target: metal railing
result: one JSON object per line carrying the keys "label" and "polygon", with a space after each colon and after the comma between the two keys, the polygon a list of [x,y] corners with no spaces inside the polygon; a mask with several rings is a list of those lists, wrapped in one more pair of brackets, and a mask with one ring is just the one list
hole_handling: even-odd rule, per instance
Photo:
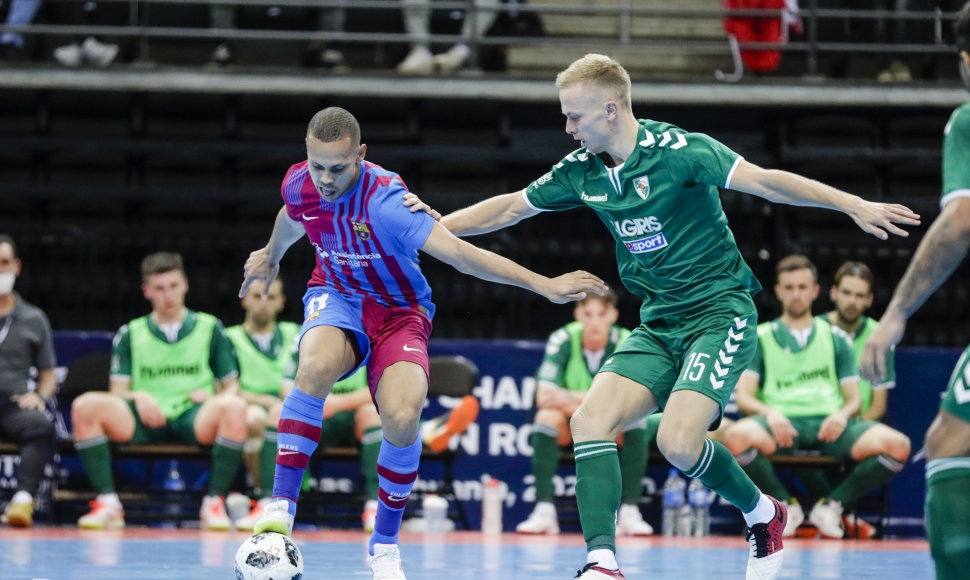
{"label": "metal railing", "polygon": [[[939,7],[930,12],[898,11],[881,9],[859,10],[818,8],[818,0],[806,0],[799,15],[805,29],[801,37],[785,42],[764,42],[742,41],[730,44],[727,33],[721,38],[699,38],[688,35],[641,35],[637,30],[638,19],[679,20],[723,20],[726,16],[780,18],[783,10],[726,10],[722,8],[704,8],[637,5],[636,0],[616,0],[615,4],[502,3],[492,7],[477,6],[474,1],[428,0],[425,4],[434,10],[465,11],[466,18],[477,19],[485,12],[517,14],[529,11],[539,16],[616,17],[615,34],[604,35],[485,36],[474,34],[469,39],[457,34],[433,34],[420,40],[436,43],[466,42],[474,51],[477,46],[543,46],[600,49],[635,46],[675,49],[686,52],[728,56],[734,47],[741,50],[776,50],[805,56],[805,73],[811,75],[819,73],[819,59],[826,54],[880,55],[892,57],[911,55],[942,57],[952,55],[954,50],[947,40],[955,13],[942,11]],[[152,23],[152,9],[161,6],[214,6],[319,9],[402,10],[401,0],[98,0],[102,4],[124,4],[128,6],[127,23],[112,25],[95,25],[42,23],[18,26],[0,24],[0,31],[21,33],[27,36],[96,36],[113,39],[130,39],[137,42],[135,62],[152,62],[150,39],[220,40],[278,42],[324,42],[362,45],[411,43],[417,39],[405,33],[376,31],[354,32],[345,31],[277,30],[246,28],[208,28],[193,26],[164,26]],[[908,26],[932,24],[932,41],[928,43],[892,43],[887,32],[879,42],[854,42],[848,39],[832,40],[820,39],[820,28],[833,22],[880,23],[890,32],[897,22]],[[50,3],[77,2],[82,0],[51,0]]]}

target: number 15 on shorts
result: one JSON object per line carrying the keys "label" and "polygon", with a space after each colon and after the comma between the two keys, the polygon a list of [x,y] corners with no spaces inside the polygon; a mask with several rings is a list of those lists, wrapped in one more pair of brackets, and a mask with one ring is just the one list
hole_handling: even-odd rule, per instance
{"label": "number 15 on shorts", "polygon": [[710,358],[710,354],[699,352],[692,352],[689,356],[684,368],[684,372],[680,380],[685,381],[697,382],[703,377]]}

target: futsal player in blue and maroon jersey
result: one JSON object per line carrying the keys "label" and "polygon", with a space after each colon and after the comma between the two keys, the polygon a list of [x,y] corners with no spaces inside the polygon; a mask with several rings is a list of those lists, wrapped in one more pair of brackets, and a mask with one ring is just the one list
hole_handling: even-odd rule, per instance
{"label": "futsal player in blue and maroon jersey", "polygon": [[307,160],[291,167],[282,184],[283,209],[278,213],[268,246],[251,253],[245,265],[245,278],[239,295],[244,295],[254,280],[272,281],[279,272],[279,263],[286,250],[305,234],[316,251],[316,265],[304,298],[304,318],[299,347],[299,364],[294,388],[284,401],[280,419],[273,498],[253,532],[291,533],[302,477],[320,438],[324,402],[333,384],[366,363],[369,384],[382,421],[384,439],[378,456],[379,504],[368,560],[376,580],[404,580],[397,542],[403,511],[417,475],[421,446],[417,429],[428,386],[427,344],[434,312],[430,288],[418,265],[418,249],[478,278],[527,288],[557,303],[583,299],[588,291],[602,295],[607,288],[601,279],[580,270],[551,279],[456,238],[427,212],[412,212],[402,204],[407,189],[400,176],[364,160],[367,145],[361,144],[358,121],[346,110],[333,106],[318,112],[310,121],[306,138]]}

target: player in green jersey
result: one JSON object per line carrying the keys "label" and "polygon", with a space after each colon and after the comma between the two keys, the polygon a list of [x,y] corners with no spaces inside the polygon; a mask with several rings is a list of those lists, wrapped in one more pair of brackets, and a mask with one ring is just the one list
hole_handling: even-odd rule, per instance
{"label": "player in green jersey", "polygon": [[[834,284],[830,291],[830,298],[836,309],[822,315],[829,323],[844,330],[852,341],[857,360],[861,357],[865,341],[877,326],[877,322],[873,319],[865,316],[865,311],[871,306],[873,298],[873,273],[864,263],[849,261],[842,264],[836,272],[834,278]],[[861,405],[859,415],[863,420],[880,421],[886,411],[889,390],[895,387],[894,351],[889,351],[887,358],[887,378],[875,384],[861,378],[859,382]]]}
{"label": "player in green jersey", "polygon": [[[874,382],[884,380],[887,375],[885,358],[889,349],[902,339],[908,319],[953,272],[967,254],[970,243],[970,102],[955,110],[944,130],[942,210],[921,241],[878,326],[867,341],[860,364],[863,377]],[[952,375],[939,411],[926,434],[925,447],[927,455],[926,476],[927,483],[926,524],[937,580],[965,579],[970,568],[970,465],[970,346],[960,358]],[[955,29],[961,75],[970,90],[970,2],[957,13]]]}
{"label": "player in green jersey", "polygon": [[869,491],[883,484],[901,470],[909,456],[911,442],[905,435],[881,423],[856,419],[860,403],[856,357],[850,340],[843,330],[828,323],[824,317],[812,317],[811,307],[819,292],[816,268],[806,256],[792,254],[778,263],[775,293],[782,306],[781,318],[758,325],[758,348],[752,361],[737,383],[737,406],[747,416],[733,425],[724,436],[724,442],[760,489],[780,500],[788,502],[788,521],[783,534],[791,537],[804,519],[804,512],[775,474],[768,457],[804,449],[815,450],[851,463],[852,468],[843,482],[816,503],[808,518],[824,536],[840,538],[844,536],[843,505],[851,505]]}
{"label": "player in green jersey", "polygon": [[[836,209],[848,214],[861,229],[881,239],[907,233],[897,225],[919,224],[919,217],[903,205],[873,203],[795,174],[757,167],[707,135],[687,132],[667,123],[638,119],[633,115],[630,77],[619,63],[606,56],[590,54],[573,63],[556,78],[566,132],[582,145],[524,190],[497,196],[442,218],[445,227],[462,236],[491,232],[545,211],[591,207],[616,239],[616,255],[622,283],[642,300],[641,324],[599,371],[588,394],[570,422],[577,465],[577,500],[587,548],[587,563],[578,577],[584,580],[623,577],[615,560],[615,515],[620,503],[620,473],[614,440],[624,426],[661,408],[664,412],[657,438],[658,447],[671,463],[741,509],[750,528],[749,578],[776,578],[783,558],[781,535],[785,520],[784,506],[759,491],[724,446],[708,440],[707,430],[717,425],[738,377],[754,352],[756,311],[750,296],[761,288],[741,256],[720,205],[718,187],[734,189],[780,203]],[[413,212],[424,208],[421,200],[411,200]]]}
{"label": "player in green jersey", "polygon": [[96,529],[124,527],[123,509],[115,491],[111,470],[109,442],[133,444],[178,440],[211,447],[212,462],[208,493],[203,500],[200,517],[203,529],[227,530],[232,526],[225,509],[224,498],[239,469],[246,432],[245,417],[246,403],[238,394],[237,369],[232,345],[221,323],[211,315],[186,309],[185,302],[188,285],[180,254],[161,252],[146,256],[141,265],[144,297],[152,304],[152,312],[123,326],[114,337],[109,392],[90,391],[78,397],[71,406],[76,449],[83,466],[99,496],[92,504],[92,511],[79,519],[79,527]]}
{"label": "player in green jersey", "polygon": [[[531,534],[558,534],[559,528],[554,498],[553,479],[558,466],[558,447],[572,443],[568,422],[582,402],[592,383],[593,377],[603,362],[612,356],[619,344],[630,335],[630,331],[616,324],[619,314],[616,304],[616,295],[610,290],[603,296],[590,296],[576,304],[573,311],[575,321],[554,331],[547,341],[544,357],[537,374],[536,411],[531,442],[533,450],[532,459],[536,505],[530,516],[516,527],[516,532]],[[648,445],[655,435],[660,420],[652,420],[649,427],[645,418],[624,427],[619,444],[619,460],[622,477],[622,497],[617,519],[617,532],[622,535],[652,535],[653,528],[644,521],[638,505],[643,490],[642,481],[648,463]]]}
{"label": "player in green jersey", "polygon": [[[292,359],[293,347],[301,325],[291,322],[276,320],[286,304],[282,281],[277,278],[264,294],[264,281],[255,281],[256,291],[243,297],[240,302],[246,314],[242,324],[227,328],[226,332],[233,344],[239,369],[239,394],[247,403],[247,438],[244,448],[244,462],[256,490],[264,487],[260,474],[260,451],[263,446],[263,437],[269,408],[281,401],[280,390],[284,375]],[[236,527],[245,526],[246,519],[239,520],[237,515]]]}

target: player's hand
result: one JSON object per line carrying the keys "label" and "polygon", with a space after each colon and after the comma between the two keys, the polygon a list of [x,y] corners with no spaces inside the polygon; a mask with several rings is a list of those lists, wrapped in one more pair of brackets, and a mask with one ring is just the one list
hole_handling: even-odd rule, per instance
{"label": "player's hand", "polygon": [[857,207],[852,210],[849,214],[859,227],[864,231],[871,234],[880,239],[885,240],[892,234],[907,238],[909,233],[894,224],[913,225],[921,225],[920,216],[905,206],[898,204],[891,204],[872,202],[860,199]]}
{"label": "player's hand", "polygon": [[262,280],[265,282],[262,298],[267,299],[271,284],[279,274],[279,264],[273,264],[270,260],[270,255],[266,248],[262,248],[251,253],[244,266],[244,279],[241,287],[239,293],[240,298],[244,297],[252,283],[257,280]]}
{"label": "player's hand", "polygon": [[867,338],[859,364],[860,375],[866,380],[874,384],[884,381],[887,375],[886,360],[888,352],[891,348],[898,344],[904,334],[906,326],[906,319],[894,309],[886,310],[873,333]]}
{"label": "player's hand", "polygon": [[212,394],[205,389],[197,389],[190,392],[187,396],[189,400],[196,404],[201,404],[203,403],[212,397]]}
{"label": "player's hand", "polygon": [[599,278],[585,271],[574,271],[549,280],[548,288],[541,293],[552,302],[560,304],[584,299],[589,291],[602,297],[608,290],[608,286]]}
{"label": "player's hand", "polygon": [[47,404],[43,398],[35,392],[32,391],[24,394],[16,394],[11,396],[11,400],[15,402],[20,409],[42,411],[46,408]]}
{"label": "player's hand", "polygon": [[798,433],[791,424],[790,420],[778,411],[771,411],[766,417],[766,421],[777,444],[781,447],[792,447],[794,443],[794,438],[797,437]]}
{"label": "player's hand", "polygon": [[821,424],[817,437],[820,442],[829,443],[836,441],[844,431],[849,420],[840,412],[836,412],[826,417]]}
{"label": "player's hand", "polygon": [[440,213],[421,200],[417,195],[411,192],[407,192],[403,197],[405,207],[408,207],[411,213],[423,211],[432,217],[439,222],[442,217]]}
{"label": "player's hand", "polygon": [[135,405],[135,409],[141,421],[146,427],[155,429],[160,428],[165,426],[166,420],[157,401],[145,391],[135,391],[133,397],[133,401]]}

